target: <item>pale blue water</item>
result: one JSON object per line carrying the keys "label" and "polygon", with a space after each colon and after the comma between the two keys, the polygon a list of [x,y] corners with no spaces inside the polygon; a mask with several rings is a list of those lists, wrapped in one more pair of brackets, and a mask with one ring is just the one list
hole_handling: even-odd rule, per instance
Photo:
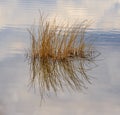
{"label": "pale blue water", "polygon": [[[120,115],[120,0],[64,0],[27,0],[0,0],[0,115],[114,115]],[[89,74],[93,77],[92,81],[92,85],[87,84],[88,89],[86,89],[79,93],[75,92],[68,93],[66,92],[60,92],[57,97],[51,94],[52,97],[46,98],[46,102],[40,108],[40,98],[39,94],[29,90],[28,84],[29,78],[29,68],[26,60],[24,55],[26,50],[29,46],[29,35],[27,29],[35,22],[37,23],[39,16],[39,10],[43,10],[46,14],[49,13],[49,18],[56,16],[61,20],[67,20],[71,22],[76,19],[80,21],[86,19],[92,20],[93,24],[91,25],[87,34],[87,37],[95,40],[94,44],[98,49],[101,53],[101,55],[98,60],[104,59],[100,61],[96,61],[98,67],[92,70]]]}

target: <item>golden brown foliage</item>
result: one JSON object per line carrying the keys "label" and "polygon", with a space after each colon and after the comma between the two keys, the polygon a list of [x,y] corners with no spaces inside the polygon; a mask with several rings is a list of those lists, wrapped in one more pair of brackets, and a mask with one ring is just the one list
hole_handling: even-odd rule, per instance
{"label": "golden brown foliage", "polygon": [[44,97],[46,92],[49,91],[53,90],[56,94],[59,89],[65,90],[63,89],[66,87],[75,90],[81,90],[82,87],[84,87],[84,80],[90,82],[87,74],[86,73],[87,69],[86,68],[86,64],[89,64],[94,62],[95,57],[99,55],[100,54],[96,54],[96,51],[92,45],[88,42],[86,42],[85,38],[85,34],[86,30],[89,26],[89,22],[85,21],[81,22],[81,24],[72,24],[70,27],[69,24],[64,24],[60,25],[60,26],[55,23],[55,19],[54,18],[53,22],[45,20],[41,14],[39,25],[36,33],[36,29],[34,28],[28,30],[30,34],[31,41],[31,45],[29,53],[27,58],[29,59],[31,72],[31,84],[35,84],[36,80],[39,84],[39,85],[41,97]]}

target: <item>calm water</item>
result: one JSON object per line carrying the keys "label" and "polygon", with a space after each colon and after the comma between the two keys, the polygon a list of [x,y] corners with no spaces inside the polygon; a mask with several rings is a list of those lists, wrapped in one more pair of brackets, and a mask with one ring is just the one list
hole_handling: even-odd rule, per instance
{"label": "calm water", "polygon": [[[0,0],[0,115],[114,115],[120,115],[120,53],[120,0],[66,0],[68,1],[62,0],[25,0]],[[54,16],[58,16],[58,20],[66,20],[71,21],[75,20],[80,21],[86,19],[91,20],[94,22],[91,26],[87,34],[88,38],[92,38],[95,40],[95,44],[98,49],[102,54],[99,58],[104,60],[100,61],[96,61],[98,67],[92,70],[89,74],[93,77],[92,81],[92,85],[87,84],[88,89],[86,89],[79,93],[71,92],[72,93],[63,92],[59,92],[57,97],[51,94],[50,98],[46,98],[46,102],[40,108],[40,96],[37,92],[33,92],[33,89],[29,90],[28,84],[29,80],[29,68],[26,60],[24,55],[26,50],[29,46],[29,35],[27,30],[33,23],[38,21],[39,15],[39,9],[49,14],[48,18],[53,18]]]}

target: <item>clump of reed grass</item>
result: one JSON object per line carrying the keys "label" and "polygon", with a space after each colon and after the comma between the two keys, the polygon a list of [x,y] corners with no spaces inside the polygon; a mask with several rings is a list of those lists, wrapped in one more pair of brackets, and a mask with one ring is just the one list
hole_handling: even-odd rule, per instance
{"label": "clump of reed grass", "polygon": [[88,42],[86,42],[85,36],[86,30],[89,26],[91,24],[87,21],[84,21],[79,24],[79,23],[69,25],[67,22],[67,24],[63,23],[61,25],[57,25],[54,18],[53,22],[49,21],[42,16],[44,15],[40,15],[39,25],[37,29],[33,27],[31,28],[33,29],[28,29],[30,36],[30,38],[31,42],[29,51],[27,57],[28,58],[30,63],[31,79],[31,85],[35,85],[36,81],[38,82],[39,86],[39,90],[42,98],[45,96],[46,92],[50,92],[52,89],[56,94],[59,89],[64,90],[65,86],[69,89],[77,90],[77,91],[82,89],[82,87],[85,87],[84,82],[85,81],[90,82],[89,78],[86,72],[87,72],[87,68],[86,68],[90,63],[94,63],[95,59],[99,54],[100,53],[96,53],[96,51],[92,44]]}

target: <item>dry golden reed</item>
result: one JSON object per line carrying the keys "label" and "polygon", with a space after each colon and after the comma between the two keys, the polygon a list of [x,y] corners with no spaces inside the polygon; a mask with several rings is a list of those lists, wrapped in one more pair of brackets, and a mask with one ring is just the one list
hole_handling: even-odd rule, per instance
{"label": "dry golden reed", "polygon": [[91,24],[87,21],[84,21],[79,24],[75,23],[71,25],[67,23],[67,24],[63,23],[59,25],[57,24],[56,23],[56,18],[52,21],[47,20],[43,15],[40,15],[39,26],[35,28],[36,27],[32,27],[32,28],[28,30],[30,35],[30,41],[31,39],[30,48],[27,57],[28,58],[30,63],[31,79],[31,84],[34,85],[38,82],[39,89],[42,99],[46,94],[47,92],[54,91],[56,94],[59,89],[64,90],[66,87],[66,89],[81,90],[82,87],[85,87],[84,82],[85,81],[86,81],[90,82],[89,78],[86,72],[88,68],[86,68],[90,63],[94,63],[95,59],[99,54],[100,53],[96,53],[96,51],[92,44],[90,42],[86,42],[85,35],[86,30],[89,26]]}

